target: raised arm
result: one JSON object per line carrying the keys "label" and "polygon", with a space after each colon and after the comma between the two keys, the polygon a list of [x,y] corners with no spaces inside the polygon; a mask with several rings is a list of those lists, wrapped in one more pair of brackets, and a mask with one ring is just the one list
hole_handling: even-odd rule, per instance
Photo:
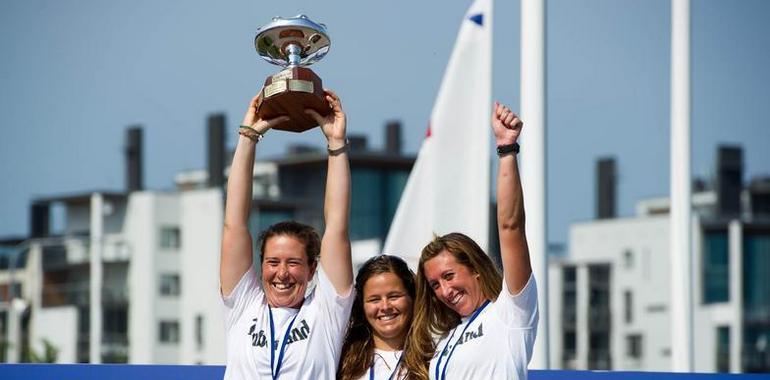
{"label": "raised arm", "polygon": [[312,110],[305,111],[310,115],[320,124],[323,133],[327,139],[330,152],[328,160],[324,206],[325,231],[322,238],[320,256],[320,264],[335,288],[338,294],[346,294],[350,289],[353,281],[352,272],[351,250],[349,235],[349,222],[351,191],[351,178],[346,139],[346,116],[337,95],[331,91],[326,90],[326,99],[334,111],[324,118]]}
{"label": "raised arm", "polygon": [[[220,284],[222,294],[226,296],[230,294],[237,283],[243,275],[251,266],[253,261],[252,238],[248,228],[248,218],[251,210],[253,170],[255,156],[256,138],[240,135],[238,141],[231,166],[227,186],[227,192],[220,262]],[[273,126],[288,120],[288,117],[280,117],[266,121],[258,118],[256,114],[256,96],[251,101],[243,121],[243,126],[249,126],[262,135]]]}
{"label": "raised arm", "polygon": [[[532,271],[525,231],[525,217],[523,197],[516,153],[512,152],[500,157],[497,181],[497,216],[502,263],[504,268],[505,282],[511,294],[518,294],[526,284]],[[521,120],[507,107],[495,102],[492,118],[492,126],[497,146],[508,146],[517,142],[523,126]]]}

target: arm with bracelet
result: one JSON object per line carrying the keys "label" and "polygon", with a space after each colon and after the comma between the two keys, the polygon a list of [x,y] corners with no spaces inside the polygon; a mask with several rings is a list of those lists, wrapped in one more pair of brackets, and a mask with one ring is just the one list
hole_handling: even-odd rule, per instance
{"label": "arm with bracelet", "polygon": [[239,131],[239,137],[230,170],[227,186],[227,193],[220,262],[220,284],[222,295],[228,296],[238,281],[253,264],[252,236],[248,228],[248,220],[251,208],[253,175],[253,169],[255,158],[255,152],[257,143],[270,128],[288,120],[286,115],[269,120],[261,120],[256,114],[256,96],[250,102]]}
{"label": "arm with bracelet", "polygon": [[322,132],[327,140],[327,149],[329,154],[324,202],[324,216],[325,228],[321,243],[320,262],[322,268],[328,275],[338,294],[343,296],[349,294],[353,282],[352,271],[351,246],[349,236],[349,224],[351,189],[351,178],[349,162],[347,151],[349,146],[346,136],[346,116],[343,111],[340,99],[335,93],[329,90],[325,90],[325,97],[333,111],[324,117],[311,109],[304,111],[309,115],[319,124]]}

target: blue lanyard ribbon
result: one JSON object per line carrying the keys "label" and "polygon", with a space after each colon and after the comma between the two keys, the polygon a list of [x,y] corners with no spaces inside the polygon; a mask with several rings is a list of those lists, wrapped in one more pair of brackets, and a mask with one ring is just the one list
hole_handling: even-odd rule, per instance
{"label": "blue lanyard ribbon", "polygon": [[294,316],[289,324],[283,339],[280,345],[277,368],[275,365],[275,352],[274,348],[275,336],[275,330],[272,311],[272,309],[268,304],[269,312],[270,334],[270,347],[271,369],[272,380],[278,379],[284,357],[285,349],[294,322],[299,314],[299,310],[295,316]]}
{"label": "blue lanyard ribbon", "polygon": [[[397,362],[393,371],[390,376],[388,376],[387,380],[392,380],[394,375],[398,372],[400,364],[403,358],[403,351],[402,354],[399,358],[398,362]],[[374,362],[373,360],[371,367],[370,365],[369,378],[370,380],[374,380]]]}
{"label": "blue lanyard ribbon", "polygon": [[[458,346],[457,341],[450,351],[439,377],[439,371],[443,357],[457,329],[457,327],[454,328],[451,335],[441,352],[439,356],[437,364],[435,368],[435,376],[436,380],[444,380],[446,377],[446,370],[448,366],[450,360],[454,351]],[[466,324],[462,331],[458,341],[463,337],[467,329],[483,310],[490,302],[489,300],[486,300],[473,314]]]}

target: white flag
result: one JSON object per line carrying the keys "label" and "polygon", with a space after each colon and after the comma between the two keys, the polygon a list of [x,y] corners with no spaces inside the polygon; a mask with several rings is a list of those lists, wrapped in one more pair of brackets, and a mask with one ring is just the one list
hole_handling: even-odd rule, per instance
{"label": "white flag", "polygon": [[489,155],[491,98],[492,0],[475,0],[465,15],[434,106],[426,135],[402,195],[382,252],[399,256],[406,260],[415,269],[422,249],[431,240],[434,233],[440,235],[452,232],[461,232],[473,238],[483,249],[487,249],[489,224],[490,174]]}

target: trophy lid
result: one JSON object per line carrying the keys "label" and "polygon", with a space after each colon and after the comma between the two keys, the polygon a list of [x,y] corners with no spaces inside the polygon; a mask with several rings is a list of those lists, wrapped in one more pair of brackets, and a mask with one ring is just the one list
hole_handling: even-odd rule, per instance
{"label": "trophy lid", "polygon": [[305,66],[313,64],[323,58],[329,50],[330,41],[324,24],[315,23],[303,14],[290,18],[274,17],[271,22],[258,29],[255,39],[255,47],[259,55],[270,63],[282,66]]}

